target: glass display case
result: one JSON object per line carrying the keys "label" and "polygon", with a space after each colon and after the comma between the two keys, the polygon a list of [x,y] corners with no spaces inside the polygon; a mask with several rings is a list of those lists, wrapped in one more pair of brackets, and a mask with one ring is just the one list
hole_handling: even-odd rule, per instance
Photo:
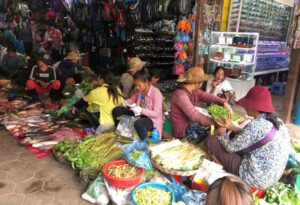
{"label": "glass display case", "polygon": [[227,78],[231,83],[236,95],[237,100],[243,97],[249,91],[251,87],[255,85],[255,81],[254,77],[256,66],[256,60],[259,35],[258,33],[251,33],[229,32],[212,32],[211,36],[209,54],[209,60],[208,73],[213,73],[217,66],[221,66],[225,67],[225,74]]}

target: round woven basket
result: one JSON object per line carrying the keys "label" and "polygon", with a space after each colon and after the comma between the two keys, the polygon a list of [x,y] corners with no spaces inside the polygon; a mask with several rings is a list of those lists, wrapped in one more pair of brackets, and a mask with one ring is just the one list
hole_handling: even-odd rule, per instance
{"label": "round woven basket", "polygon": [[154,161],[152,158],[152,163],[156,169],[157,169],[163,173],[168,174],[180,176],[192,176],[196,174],[197,172],[197,170],[187,171],[182,171],[171,169],[169,169],[165,168],[158,163],[157,163],[155,159]]}

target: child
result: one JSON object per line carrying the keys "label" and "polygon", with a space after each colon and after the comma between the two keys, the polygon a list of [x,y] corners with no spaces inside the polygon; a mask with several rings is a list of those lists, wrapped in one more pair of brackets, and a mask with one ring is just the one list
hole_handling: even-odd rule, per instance
{"label": "child", "polygon": [[226,176],[228,177],[224,177],[217,180],[210,186],[208,191],[206,205],[254,205],[253,199],[252,195],[250,191],[250,187],[243,181],[240,179],[236,177],[230,176]]}

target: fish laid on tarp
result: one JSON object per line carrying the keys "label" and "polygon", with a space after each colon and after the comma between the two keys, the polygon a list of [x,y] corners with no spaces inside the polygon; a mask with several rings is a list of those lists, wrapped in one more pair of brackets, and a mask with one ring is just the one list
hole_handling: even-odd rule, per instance
{"label": "fish laid on tarp", "polygon": [[45,122],[45,120],[39,117],[35,116],[29,116],[31,117],[27,117],[26,120],[27,123],[40,123]]}
{"label": "fish laid on tarp", "polygon": [[40,135],[40,136],[35,138],[29,137],[27,137],[23,139],[18,143],[23,146],[30,145],[40,142],[47,141],[49,141],[53,139],[53,136],[49,135]]}
{"label": "fish laid on tarp", "polygon": [[50,135],[54,133],[55,132],[49,132],[41,131],[39,132],[29,132],[22,134],[24,135],[19,136],[19,139],[23,139],[27,137],[29,137],[33,139],[38,138],[41,136],[46,135]]}
{"label": "fish laid on tarp", "polygon": [[35,108],[42,107],[42,103],[38,102],[36,103],[30,104],[25,107],[24,110]]}

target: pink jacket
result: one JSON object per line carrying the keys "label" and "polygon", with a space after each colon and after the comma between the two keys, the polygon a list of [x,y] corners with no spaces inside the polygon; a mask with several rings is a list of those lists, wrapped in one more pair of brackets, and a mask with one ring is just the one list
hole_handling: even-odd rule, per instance
{"label": "pink jacket", "polygon": [[201,90],[198,90],[192,93],[186,90],[184,86],[175,91],[172,96],[171,101],[171,110],[172,128],[174,137],[180,139],[186,137],[186,129],[190,126],[190,122],[194,122],[198,123],[202,125],[208,125],[215,124],[214,121],[200,113],[194,108],[199,105],[201,101],[209,103],[214,103],[222,105],[224,104],[225,100],[224,100],[209,93],[207,93]]}
{"label": "pink jacket", "polygon": [[163,110],[162,106],[163,102],[163,97],[160,91],[155,87],[151,85],[150,84],[150,88],[145,98],[145,106],[143,107],[142,106],[141,100],[142,92],[136,91],[134,95],[129,99],[126,101],[130,104],[136,103],[138,107],[139,106],[140,106],[144,109],[142,111],[142,115],[144,115],[148,117],[153,121],[154,125],[158,130],[160,133],[160,137],[162,132],[163,126]]}

